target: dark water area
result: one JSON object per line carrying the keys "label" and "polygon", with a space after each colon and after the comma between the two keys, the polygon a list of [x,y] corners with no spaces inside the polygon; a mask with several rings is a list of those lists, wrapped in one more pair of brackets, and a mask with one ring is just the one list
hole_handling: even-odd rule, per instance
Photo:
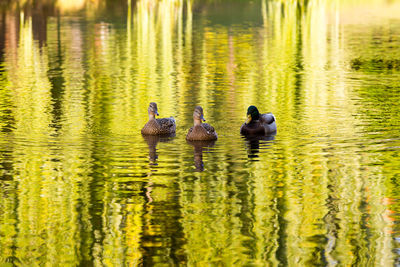
{"label": "dark water area", "polygon": [[[0,265],[101,266],[186,266],[313,266],[390,266],[399,264],[400,156],[400,1],[197,1],[175,0],[149,1],[49,0],[45,1],[2,1],[0,7]],[[271,112],[275,115],[278,129],[276,134],[257,138],[245,138],[239,132],[249,105],[256,105],[262,113]],[[148,119],[147,108],[150,102],[157,102],[160,117],[174,116],[177,126],[176,135],[168,137],[144,137],[139,132]],[[202,105],[206,119],[218,132],[218,140],[211,142],[189,142],[184,138],[192,124],[195,105]]]}

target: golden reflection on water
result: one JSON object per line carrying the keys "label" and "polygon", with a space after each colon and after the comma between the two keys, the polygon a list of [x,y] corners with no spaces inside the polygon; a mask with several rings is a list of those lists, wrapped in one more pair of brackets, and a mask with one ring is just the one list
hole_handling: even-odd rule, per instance
{"label": "golden reflection on water", "polygon": [[[232,13],[244,11],[255,17],[246,22],[234,17],[234,23],[222,23],[214,12],[228,8],[228,3],[210,4],[184,0],[143,1],[128,2],[123,22],[93,18],[88,8],[84,15],[48,16],[44,34],[36,34],[34,17],[22,12],[9,11],[2,20],[4,46],[0,71],[0,211],[0,263],[27,265],[67,265],[88,264],[114,266],[165,263],[171,265],[302,265],[390,265],[396,261],[398,196],[396,181],[399,175],[398,102],[399,76],[395,58],[388,57],[375,42],[391,51],[399,44],[398,31],[384,22],[370,27],[384,27],[380,34],[348,25],[343,15],[350,8],[339,1],[311,1],[308,5],[301,1],[255,1],[249,5],[230,3]],[[249,104],[255,104],[263,111],[272,111],[278,119],[278,135],[260,140],[248,140],[239,136],[239,129]],[[156,100],[162,117],[175,116],[178,126],[176,137],[166,138],[141,137],[140,130],[147,120],[147,105]],[[219,139],[213,144],[187,143],[184,137],[191,124],[194,105],[202,105],[207,119],[218,131]],[[80,8],[84,0],[69,6],[61,0],[58,7],[65,12]],[[361,41],[370,48],[363,54],[356,34],[365,34]],[[370,55],[376,55],[386,61],[377,61]],[[374,62],[385,69],[378,71]]]}

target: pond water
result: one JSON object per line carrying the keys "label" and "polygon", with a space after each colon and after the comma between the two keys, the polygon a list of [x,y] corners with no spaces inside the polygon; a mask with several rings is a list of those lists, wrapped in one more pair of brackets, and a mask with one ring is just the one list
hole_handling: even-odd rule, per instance
{"label": "pond water", "polygon": [[[30,7],[29,1],[5,1],[0,10],[0,265],[105,266],[165,265],[214,266],[284,266],[333,265],[388,266],[400,263],[400,5],[399,1],[238,1],[161,0],[115,1],[38,1]],[[250,140],[238,134],[249,105],[256,105],[261,112],[274,112],[279,130],[276,135]],[[151,101],[158,102],[160,117],[174,116],[177,123],[176,136],[167,138],[144,138],[139,132],[148,119],[147,108]],[[194,144],[185,140],[186,131],[193,125],[192,115],[195,105],[201,105],[208,123],[214,126],[219,138],[215,143]]]}

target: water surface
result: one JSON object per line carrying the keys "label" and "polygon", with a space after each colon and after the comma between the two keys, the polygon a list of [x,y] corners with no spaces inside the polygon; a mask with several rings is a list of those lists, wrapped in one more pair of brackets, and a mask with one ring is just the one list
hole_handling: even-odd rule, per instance
{"label": "water surface", "polygon": [[[61,1],[57,4],[44,1],[36,6],[8,3],[1,5],[0,39],[0,265],[109,266],[140,265],[283,266],[334,265],[387,266],[399,263],[400,237],[399,233],[400,133],[400,3],[396,1],[271,1],[155,1],[140,0],[132,3],[104,1]],[[279,129],[276,135],[257,139],[246,139],[238,133],[249,105],[257,105],[262,112],[274,112]],[[174,116],[177,122],[177,136],[168,138],[144,137],[139,132],[147,120],[147,107],[150,101],[158,102],[160,116]],[[185,140],[186,133],[193,123],[192,114],[196,104],[203,107],[207,121],[215,127],[219,138],[214,143],[190,143]]]}

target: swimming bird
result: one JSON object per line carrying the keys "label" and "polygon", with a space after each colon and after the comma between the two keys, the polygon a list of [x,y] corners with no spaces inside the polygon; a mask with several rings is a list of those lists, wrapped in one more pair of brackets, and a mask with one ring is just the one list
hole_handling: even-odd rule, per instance
{"label": "swimming bird", "polygon": [[244,135],[266,135],[276,133],[277,129],[276,121],[275,117],[272,113],[260,114],[258,110],[255,106],[249,106],[247,112],[247,121],[242,125],[240,129],[240,133]]}
{"label": "swimming bird", "polygon": [[186,139],[189,140],[216,140],[218,137],[216,132],[214,128],[210,125],[206,123],[202,123],[202,121],[205,121],[202,107],[200,106],[196,106],[194,110],[193,116],[194,122],[194,126],[190,128],[187,134]]}
{"label": "swimming bird", "polygon": [[156,119],[154,116],[159,115],[157,107],[157,104],[153,102],[152,101],[149,105],[148,110],[149,120],[144,126],[141,131],[142,134],[147,135],[168,135],[174,133],[175,133],[176,127],[175,120],[173,117]]}

